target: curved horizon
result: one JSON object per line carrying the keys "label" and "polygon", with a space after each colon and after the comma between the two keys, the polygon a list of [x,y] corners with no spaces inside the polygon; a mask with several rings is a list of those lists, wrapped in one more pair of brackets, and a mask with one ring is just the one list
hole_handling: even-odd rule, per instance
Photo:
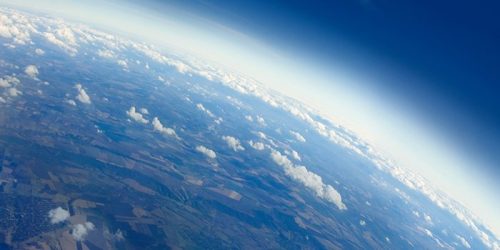
{"label": "curved horizon", "polygon": [[[449,129],[455,126],[471,133],[475,128],[478,138],[483,138],[482,130],[490,131],[491,121],[479,120],[481,116],[474,114],[458,105],[447,96],[438,91],[432,91],[433,84],[430,76],[411,70],[411,64],[406,65],[380,58],[357,45],[352,45],[340,36],[326,39],[339,47],[339,59],[333,58],[329,51],[323,58],[301,45],[288,45],[280,38],[270,37],[266,39],[246,29],[236,31],[235,27],[246,26],[214,19],[210,13],[200,17],[198,8],[177,4],[168,4],[152,1],[140,7],[134,0],[127,5],[116,6],[117,1],[109,1],[100,5],[96,2],[81,4],[61,1],[25,1],[22,7],[77,19],[82,22],[88,21],[92,12],[94,18],[89,25],[106,27],[120,33],[128,32],[131,37],[137,36],[161,46],[166,42],[171,46],[183,49],[190,53],[235,69],[260,81],[270,88],[297,99],[314,108],[327,117],[355,132],[401,166],[419,174],[479,216],[496,234],[500,236],[500,216],[497,212],[500,207],[500,201],[494,198],[500,187],[496,180],[499,172],[495,164],[500,156],[485,157],[483,153],[477,153],[486,146],[458,145],[469,141]],[[403,80],[410,82],[395,88],[397,81]],[[47,8],[47,3],[58,5],[59,9]],[[441,114],[448,114],[448,118],[435,118]],[[500,138],[494,129],[492,139]],[[418,102],[414,100],[422,97],[428,98]],[[344,58],[352,58],[345,65]],[[485,153],[495,152],[496,147]],[[457,118],[454,125],[451,118]],[[434,110],[436,114],[427,114]]]}

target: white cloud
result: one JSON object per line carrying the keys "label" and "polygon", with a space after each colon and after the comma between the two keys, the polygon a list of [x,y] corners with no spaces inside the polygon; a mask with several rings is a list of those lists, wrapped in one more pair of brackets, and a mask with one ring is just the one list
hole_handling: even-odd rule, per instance
{"label": "white cloud", "polygon": [[361,226],[365,226],[366,224],[367,223],[363,220],[360,220],[359,223]]}
{"label": "white cloud", "polygon": [[125,68],[129,67],[128,66],[127,62],[124,60],[119,60],[117,61],[118,65],[119,65]]}
{"label": "white cloud", "polygon": [[260,116],[257,115],[256,118],[257,121],[260,125],[265,126],[266,126],[266,122],[264,118]]}
{"label": "white cloud", "polygon": [[423,232],[428,236],[432,238],[434,238],[433,233],[428,229],[419,227],[419,229]]}
{"label": "white cloud", "polygon": [[83,241],[90,231],[94,230],[95,228],[94,224],[91,222],[86,222],[82,224],[77,224],[72,226],[71,234],[75,240],[79,241]]}
{"label": "white cloud", "polygon": [[251,147],[257,150],[263,150],[265,149],[265,145],[263,143],[259,142],[254,142],[251,140],[248,142]]}
{"label": "white cloud", "polygon": [[113,234],[112,235],[112,239],[116,241],[121,241],[125,239],[123,234],[121,230],[119,229]]}
{"label": "white cloud", "polygon": [[223,122],[223,118],[222,117],[218,117],[218,118],[214,120],[215,123],[219,125]]}
{"label": "white cloud", "polygon": [[227,144],[227,145],[235,151],[242,151],[246,149],[241,145],[241,144],[239,140],[234,137],[230,136],[222,136],[222,138]]}
{"label": "white cloud", "polygon": [[260,131],[256,133],[258,134],[257,135],[262,139],[267,139],[267,138],[266,134]]}
{"label": "white cloud", "polygon": [[34,79],[38,76],[39,72],[36,66],[34,65],[28,65],[25,69],[25,71],[24,72],[29,76]]}
{"label": "white cloud", "polygon": [[70,99],[65,101],[67,102],[65,103],[67,103],[72,106],[76,106],[76,102],[74,100]]}
{"label": "white cloud", "polygon": [[75,44],[72,44],[64,39],[65,38],[58,37],[54,34],[49,32],[45,32],[43,35],[47,41],[61,48],[66,51],[71,55],[75,55],[78,51],[76,48],[76,41]]}
{"label": "white cloud", "polygon": [[293,150],[291,152],[292,157],[296,160],[301,161],[301,158],[297,151]]}
{"label": "white cloud", "polygon": [[191,71],[191,68],[186,64],[180,61],[176,61],[170,60],[167,58],[165,58],[168,65],[173,66],[177,69],[178,72],[183,74],[187,73]]}
{"label": "white cloud", "polygon": [[302,142],[306,142],[306,140],[300,133],[290,130],[290,133],[294,136],[296,140]]}
{"label": "white cloud", "polygon": [[0,88],[8,88],[16,85],[20,83],[20,80],[14,76],[5,76],[2,78],[0,78]]}
{"label": "white cloud", "polygon": [[253,122],[253,117],[251,115],[247,115],[246,114],[245,119],[251,122]]}
{"label": "white cloud", "polygon": [[255,116],[255,118],[250,115],[246,115],[245,118],[247,121],[252,122],[256,121],[256,122],[262,126],[266,126],[266,122],[264,118],[258,115]]}
{"label": "white cloud", "polygon": [[12,42],[23,45],[31,42],[30,33],[35,29],[31,25],[29,21],[26,20],[23,16],[19,15],[13,15],[11,11],[10,16],[0,13],[0,36],[5,38],[12,39]]}
{"label": "white cloud", "polygon": [[114,56],[114,55],[113,51],[107,49],[101,50],[101,49],[97,51],[98,56],[105,58],[113,58]]}
{"label": "white cloud", "polygon": [[35,53],[40,56],[44,55],[45,53],[45,51],[39,48],[37,48],[36,50],[35,48]]}
{"label": "white cloud", "polygon": [[135,121],[140,123],[147,124],[149,122],[148,120],[144,118],[142,114],[138,112],[136,112],[136,110],[135,106],[131,106],[129,110],[125,112],[127,113],[127,115]]}
{"label": "white cloud", "polygon": [[76,99],[82,103],[86,104],[90,104],[91,103],[91,99],[90,98],[81,84],[76,84],[75,87],[78,91],[78,96],[77,94]]}
{"label": "white cloud", "polygon": [[432,218],[428,215],[424,213],[424,218],[427,223],[432,223]]}
{"label": "white cloud", "polygon": [[466,248],[470,249],[471,247],[471,246],[467,240],[464,237],[457,235],[456,236],[459,240],[462,245]]}
{"label": "white cloud", "polygon": [[70,216],[69,212],[61,207],[56,207],[58,208],[53,209],[48,212],[48,216],[50,220],[51,224],[55,224],[66,221]]}
{"label": "white cloud", "polygon": [[200,110],[204,112],[209,116],[213,118],[216,116],[209,110],[204,107],[203,104],[199,103],[195,105],[197,106],[196,107]]}
{"label": "white cloud", "polygon": [[213,150],[209,149],[204,146],[201,145],[196,147],[196,151],[197,151],[203,154],[209,158],[213,159],[216,158],[216,154]]}
{"label": "white cloud", "polygon": [[155,130],[163,134],[168,136],[172,136],[177,137],[175,130],[171,128],[165,127],[163,125],[159,120],[157,117],[154,117],[152,121],[152,124]]}
{"label": "white cloud", "polygon": [[16,88],[14,87],[12,87],[8,89],[8,94],[13,97],[15,97],[22,94],[23,93]]}
{"label": "white cloud", "polygon": [[341,210],[345,210],[347,209],[346,205],[342,201],[341,194],[331,186],[323,183],[321,176],[318,175],[310,171],[304,166],[297,166],[292,163],[286,156],[275,150],[271,151],[271,157],[274,162],[284,168],[286,174],[295,180],[301,183],[305,186],[311,190],[319,197],[333,203]]}
{"label": "white cloud", "polygon": [[60,28],[56,30],[56,34],[60,37],[66,41],[70,44],[74,45],[77,44],[76,39],[73,32],[70,27],[64,26],[66,27],[60,27]]}
{"label": "white cloud", "polygon": [[148,109],[144,108],[142,108],[139,110],[142,114],[146,115],[150,114],[149,113]]}
{"label": "white cloud", "polygon": [[[0,88],[5,88],[5,95],[12,96],[10,97],[15,97],[22,94],[22,93],[17,87],[21,82],[18,78],[13,75],[11,76],[5,76],[2,78],[0,78]],[[7,101],[3,96],[0,102],[1,103],[6,103]]]}

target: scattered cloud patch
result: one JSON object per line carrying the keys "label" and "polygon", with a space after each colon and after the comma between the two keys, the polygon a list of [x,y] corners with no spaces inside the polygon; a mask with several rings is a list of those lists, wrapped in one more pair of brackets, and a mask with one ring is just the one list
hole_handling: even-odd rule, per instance
{"label": "scattered cloud patch", "polygon": [[230,148],[237,152],[238,151],[242,151],[246,149],[241,145],[241,144],[239,140],[234,137],[230,136],[222,136],[222,138],[227,144]]}
{"label": "scattered cloud patch", "polygon": [[433,233],[428,229],[424,228],[420,229],[428,236],[432,238],[434,238],[433,235]]}
{"label": "scattered cloud patch", "polygon": [[291,156],[296,160],[301,161],[301,158],[297,151],[293,150],[291,152]]}
{"label": "scattered cloud patch", "polygon": [[457,238],[464,247],[470,249],[471,247],[470,243],[463,237],[458,235],[456,235]]}
{"label": "scattered cloud patch", "polygon": [[97,51],[97,55],[103,58],[105,58],[109,59],[114,57],[115,56],[113,52],[113,51],[107,49],[101,50],[101,49]]}
{"label": "scattered cloud patch", "polygon": [[126,113],[129,117],[135,121],[140,123],[147,124],[149,122],[148,120],[144,118],[142,114],[138,112],[136,112],[136,110],[135,106],[131,106],[130,108]]}
{"label": "scattered cloud patch", "polygon": [[260,116],[257,115],[256,117],[256,121],[262,126],[266,126],[266,122],[264,118]]}
{"label": "scattered cloud patch", "polygon": [[[14,43],[23,45],[31,42],[30,33],[35,29],[27,22],[23,16],[10,14],[10,16],[0,13],[0,37],[11,39]],[[15,45],[10,45],[13,46]]]}
{"label": "scattered cloud patch", "polygon": [[39,73],[38,68],[34,65],[28,65],[25,69],[25,71],[24,69],[25,74],[34,79],[36,79]]}
{"label": "scattered cloud patch", "polygon": [[359,223],[361,226],[365,226],[366,225],[366,221],[362,220],[360,220]]}
{"label": "scattered cloud patch", "polygon": [[61,207],[56,207],[58,208],[52,209],[48,212],[48,216],[50,220],[51,224],[55,224],[63,222],[67,220],[70,216],[69,212]]}
{"label": "scattered cloud patch", "polygon": [[12,87],[8,89],[8,94],[13,97],[15,97],[22,94],[23,93],[16,88],[14,87]]}
{"label": "scattered cloud patch", "polygon": [[429,215],[425,214],[424,213],[424,218],[427,223],[432,223],[432,219]]}
{"label": "scattered cloud patch", "polygon": [[36,49],[35,50],[35,54],[41,56],[45,54],[45,51],[39,48],[38,48]]}
{"label": "scattered cloud patch", "polygon": [[95,228],[94,224],[91,222],[84,222],[86,223],[73,225],[71,230],[71,234],[76,241],[83,241],[90,231],[94,230]]}
{"label": "scattered cloud patch", "polygon": [[250,115],[246,115],[245,118],[247,121],[252,122],[253,122],[253,117]]}
{"label": "scattered cloud patch", "polygon": [[0,88],[8,88],[20,84],[20,80],[17,77],[13,76],[5,76],[2,78],[0,78]]}
{"label": "scattered cloud patch", "polygon": [[213,150],[209,149],[202,145],[200,145],[196,147],[196,151],[197,151],[203,154],[207,157],[213,159],[217,158],[216,157],[216,153]]}
{"label": "scattered cloud patch", "polygon": [[263,139],[267,139],[267,135],[264,133],[260,131],[258,133],[257,131],[257,136],[259,136],[259,138]]}
{"label": "scattered cloud patch", "polygon": [[125,239],[123,233],[120,229],[117,229],[117,231],[115,233],[111,234],[111,238],[116,241],[123,241]]}
{"label": "scattered cloud patch", "polygon": [[198,109],[204,112],[209,116],[213,118],[216,116],[209,110],[202,105],[204,104],[199,103],[197,104],[196,105],[197,109]]}
{"label": "scattered cloud patch", "polygon": [[154,117],[152,121],[152,124],[155,130],[159,132],[164,135],[168,136],[172,136],[177,137],[177,135],[174,129],[166,127],[163,126],[163,125],[158,118],[159,117]]}
{"label": "scattered cloud patch", "polygon": [[77,100],[84,104],[90,104],[91,102],[91,100],[89,96],[86,92],[84,88],[83,88],[81,84],[76,84],[75,86],[76,90],[77,88],[78,94],[76,97]]}
{"label": "scattered cloud patch", "polygon": [[48,32],[44,32],[43,35],[46,40],[51,43],[64,50],[74,57],[78,51],[76,47],[77,47],[76,41],[72,32],[70,28],[66,27],[59,29],[54,33]]}
{"label": "scattered cloud patch", "polygon": [[76,106],[76,102],[74,101],[75,100],[69,99],[65,101],[67,102],[65,103],[67,103],[72,106]]}
{"label": "scattered cloud patch", "polygon": [[304,166],[297,166],[292,163],[286,156],[287,155],[282,155],[279,151],[273,150],[271,153],[271,157],[274,162],[284,168],[286,174],[295,180],[301,183],[309,189],[313,191],[317,196],[330,202],[335,204],[340,210],[345,210],[347,209],[346,205],[342,202],[341,194],[331,186],[323,183],[321,176],[318,175],[310,171]]}
{"label": "scattered cloud patch", "polygon": [[218,117],[218,118],[214,120],[215,123],[219,125],[223,122],[223,118],[222,117]]}
{"label": "scattered cloud patch", "polygon": [[290,134],[292,134],[295,138],[297,141],[302,142],[306,142],[306,140],[300,133],[290,130]]}
{"label": "scattered cloud patch", "polygon": [[148,109],[144,108],[141,108],[139,111],[144,115],[148,115],[149,113]]}
{"label": "scattered cloud patch", "polygon": [[126,61],[124,60],[119,60],[117,61],[118,65],[122,66],[124,68],[128,68],[128,65]]}
{"label": "scattered cloud patch", "polygon": [[256,150],[259,150],[260,151],[265,149],[265,145],[263,143],[259,142],[254,142],[251,140],[248,142],[250,146]]}

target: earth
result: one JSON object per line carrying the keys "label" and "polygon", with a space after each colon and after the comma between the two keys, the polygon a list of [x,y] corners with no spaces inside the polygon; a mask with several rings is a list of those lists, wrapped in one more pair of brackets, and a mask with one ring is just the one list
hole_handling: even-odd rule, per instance
{"label": "earth", "polygon": [[462,206],[434,188],[422,178],[394,164],[349,130],[325,118],[300,102],[269,89],[252,78],[172,49],[156,47],[135,39],[108,33],[53,17],[0,7],[0,249],[333,249],[486,249],[499,247],[498,239],[475,217]]}

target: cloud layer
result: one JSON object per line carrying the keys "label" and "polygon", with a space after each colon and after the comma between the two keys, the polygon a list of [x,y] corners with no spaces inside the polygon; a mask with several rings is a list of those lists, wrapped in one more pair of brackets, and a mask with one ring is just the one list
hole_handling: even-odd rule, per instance
{"label": "cloud layer", "polygon": [[[486,237],[482,235],[491,235],[488,230],[484,230],[480,221],[465,208],[437,190],[421,177],[400,167],[383,157],[370,146],[348,130],[324,118],[317,115],[313,110],[302,104],[271,91],[258,82],[248,77],[216,68],[206,64],[200,64],[188,58],[173,58],[162,54],[150,46],[123,39],[80,25],[72,25],[59,20],[29,15],[9,9],[0,9],[0,36],[8,40],[7,49],[13,45],[25,45],[33,43],[31,38],[36,36],[49,42],[70,55],[76,55],[80,45],[98,42],[104,45],[103,49],[109,50],[115,55],[121,52],[116,48],[132,48],[159,63],[176,69],[179,73],[196,75],[222,84],[229,87],[242,94],[255,96],[271,106],[288,112],[309,125],[312,129],[332,142],[369,160],[378,168],[389,173],[395,178],[407,186],[424,194],[441,208],[448,210],[475,232],[487,246],[499,246],[493,236]],[[0,97],[0,102],[4,102],[12,96],[22,94],[15,86],[9,86],[5,91],[6,96]],[[87,98],[90,104],[90,98],[84,90],[80,102],[84,103]],[[141,114],[140,119],[132,119],[139,122],[147,121]],[[257,118],[251,120],[258,120],[260,124],[265,124],[264,119]],[[33,74],[25,72],[31,78]],[[135,109],[131,114],[136,114]]]}

